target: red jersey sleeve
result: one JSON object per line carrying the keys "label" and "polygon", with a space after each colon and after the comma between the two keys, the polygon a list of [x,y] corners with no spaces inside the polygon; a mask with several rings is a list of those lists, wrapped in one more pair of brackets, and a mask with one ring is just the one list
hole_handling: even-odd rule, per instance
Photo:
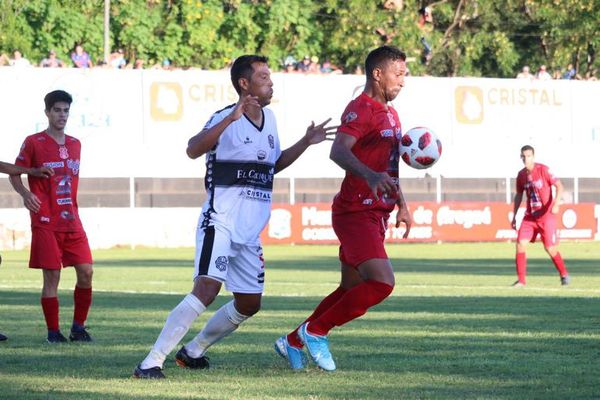
{"label": "red jersey sleeve", "polygon": [[544,169],[544,178],[548,184],[550,186],[554,185],[559,179],[556,177],[550,169],[549,167],[545,166]]}
{"label": "red jersey sleeve", "polygon": [[33,146],[33,142],[28,138],[26,138],[22,145],[19,153],[15,161],[15,165],[27,168],[33,167],[33,155],[34,151]]}
{"label": "red jersey sleeve", "polygon": [[359,139],[369,133],[371,117],[370,113],[355,100],[349,103],[341,117],[341,123],[337,131],[348,134],[358,139]]}

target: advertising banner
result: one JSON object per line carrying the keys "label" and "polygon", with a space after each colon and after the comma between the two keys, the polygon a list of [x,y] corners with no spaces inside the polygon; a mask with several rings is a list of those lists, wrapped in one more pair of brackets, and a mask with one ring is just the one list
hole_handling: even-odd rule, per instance
{"label": "advertising banner", "polygon": [[[515,240],[517,232],[511,228],[513,205],[504,203],[468,202],[451,202],[443,203],[423,202],[410,204],[413,223],[408,239],[401,239],[405,231],[403,224],[399,229],[395,227],[395,211],[390,217],[386,234],[386,242],[416,241],[440,242],[482,242]],[[261,237],[264,244],[286,243],[303,244],[332,244],[339,243],[331,225],[331,205],[327,203],[306,203],[297,205],[274,204],[270,222]],[[560,239],[594,240],[598,227],[594,211],[595,204],[569,204],[561,206],[557,219]],[[525,209],[521,208],[517,214],[517,226],[520,225]]]}

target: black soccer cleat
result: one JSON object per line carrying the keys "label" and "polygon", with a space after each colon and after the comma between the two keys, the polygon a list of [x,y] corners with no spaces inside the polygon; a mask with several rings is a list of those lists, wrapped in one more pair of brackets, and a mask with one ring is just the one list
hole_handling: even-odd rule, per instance
{"label": "black soccer cleat", "polygon": [[164,379],[165,377],[162,371],[162,368],[158,367],[159,366],[146,369],[142,369],[140,363],[135,369],[133,373],[133,378],[144,379]]}
{"label": "black soccer cleat", "polygon": [[194,358],[188,355],[184,346],[176,353],[175,360],[177,365],[182,368],[199,369],[209,369],[209,358],[205,356],[197,357],[199,358]]}
{"label": "black soccer cleat", "polygon": [[69,336],[70,341],[75,342],[75,341],[82,342],[91,342],[94,340],[93,339],[86,330],[84,327],[83,329],[79,330],[74,330],[72,329]]}
{"label": "black soccer cleat", "polygon": [[0,334],[0,341],[5,341],[9,338],[8,337],[1,333]]}
{"label": "black soccer cleat", "polygon": [[59,331],[49,331],[47,337],[47,342],[52,344],[59,343],[64,343],[68,342],[67,338]]}
{"label": "black soccer cleat", "polygon": [[571,280],[569,275],[565,275],[560,278],[561,284],[562,286],[566,286],[569,285]]}

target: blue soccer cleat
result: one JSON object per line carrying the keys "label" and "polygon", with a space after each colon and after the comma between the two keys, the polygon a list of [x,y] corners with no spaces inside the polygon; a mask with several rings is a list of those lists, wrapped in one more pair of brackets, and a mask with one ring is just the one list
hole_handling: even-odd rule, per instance
{"label": "blue soccer cleat", "polygon": [[282,357],[286,359],[289,363],[290,367],[294,370],[300,370],[305,368],[308,362],[307,358],[305,354],[302,350],[289,345],[286,336],[282,336],[275,341],[274,347],[276,352]]}
{"label": "blue soccer cleat", "polygon": [[329,350],[328,345],[328,340],[327,336],[313,335],[307,332],[308,321],[307,323],[302,324],[298,332],[300,339],[306,347],[313,361],[322,369],[326,371],[334,371],[336,368],[335,363]]}

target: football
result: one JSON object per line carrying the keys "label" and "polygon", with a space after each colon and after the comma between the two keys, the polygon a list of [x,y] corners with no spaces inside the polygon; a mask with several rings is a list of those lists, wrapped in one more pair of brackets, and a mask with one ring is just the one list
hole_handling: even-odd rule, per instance
{"label": "football", "polygon": [[415,127],[403,134],[400,141],[400,156],[405,163],[411,167],[417,169],[425,169],[434,165],[440,158],[442,151],[442,146],[441,142],[433,131],[425,127]]}

